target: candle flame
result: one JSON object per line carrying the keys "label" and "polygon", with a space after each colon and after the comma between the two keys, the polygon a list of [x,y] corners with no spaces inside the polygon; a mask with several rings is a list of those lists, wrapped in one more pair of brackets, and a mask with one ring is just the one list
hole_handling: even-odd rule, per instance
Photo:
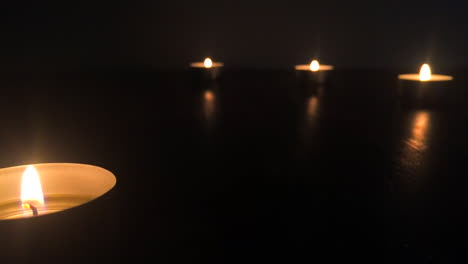
{"label": "candle flame", "polygon": [[419,77],[420,81],[427,81],[431,79],[431,70],[429,65],[427,64],[423,64],[420,70],[420,72]]}
{"label": "candle flame", "polygon": [[212,60],[209,58],[205,58],[204,63],[204,67],[207,68],[211,68],[213,64]]}
{"label": "candle flame", "polygon": [[317,60],[313,60],[310,64],[310,70],[316,72],[314,71],[318,71],[320,67],[319,62]]}
{"label": "candle flame", "polygon": [[23,207],[27,208],[31,205],[37,206],[44,204],[44,197],[39,176],[39,175],[33,165],[29,165],[24,172],[22,177],[21,190],[21,200],[23,204]]}

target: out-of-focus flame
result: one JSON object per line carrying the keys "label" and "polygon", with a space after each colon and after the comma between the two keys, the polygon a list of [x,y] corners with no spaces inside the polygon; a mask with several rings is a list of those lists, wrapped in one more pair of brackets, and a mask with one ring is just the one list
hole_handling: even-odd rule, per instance
{"label": "out-of-focus flame", "polygon": [[44,204],[44,197],[39,175],[33,165],[29,165],[24,172],[22,177],[21,188],[21,200],[24,207],[28,209],[29,205],[40,206]]}
{"label": "out-of-focus flame", "polygon": [[420,81],[427,81],[431,79],[431,70],[429,65],[427,64],[423,64],[421,67],[420,71],[419,76]]}
{"label": "out-of-focus flame", "polygon": [[310,64],[310,70],[313,71],[314,71],[314,72],[319,70],[320,66],[319,62],[317,60],[313,60]]}
{"label": "out-of-focus flame", "polygon": [[209,58],[205,58],[204,63],[204,67],[207,68],[211,68],[213,65],[213,63],[211,59]]}

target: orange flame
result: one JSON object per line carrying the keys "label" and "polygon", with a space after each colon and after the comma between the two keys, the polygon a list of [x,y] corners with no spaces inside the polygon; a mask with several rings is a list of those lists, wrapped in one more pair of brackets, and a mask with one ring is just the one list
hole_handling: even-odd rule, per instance
{"label": "orange flame", "polygon": [[44,197],[39,175],[33,165],[29,165],[24,172],[22,177],[21,190],[21,200],[24,208],[29,208],[29,205],[40,206],[44,204]]}

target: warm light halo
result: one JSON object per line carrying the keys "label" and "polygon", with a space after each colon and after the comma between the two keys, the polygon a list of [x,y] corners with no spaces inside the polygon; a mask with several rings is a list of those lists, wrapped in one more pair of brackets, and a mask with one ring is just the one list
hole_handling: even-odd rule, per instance
{"label": "warm light halo", "polygon": [[427,81],[431,80],[431,70],[429,65],[425,63],[421,67],[419,75],[419,80],[422,81]]}
{"label": "warm light halo", "polygon": [[318,71],[320,69],[320,65],[318,61],[317,60],[313,60],[310,64],[310,70],[316,72],[314,71]]}

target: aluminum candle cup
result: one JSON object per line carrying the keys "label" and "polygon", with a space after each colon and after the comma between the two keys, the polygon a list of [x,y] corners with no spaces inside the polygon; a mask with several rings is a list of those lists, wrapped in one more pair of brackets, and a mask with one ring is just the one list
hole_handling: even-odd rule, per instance
{"label": "aluminum candle cup", "polygon": [[310,80],[317,83],[322,84],[327,82],[327,76],[329,71],[333,70],[334,67],[331,65],[321,65],[317,60],[313,60],[310,64],[306,64],[296,65],[295,68],[296,72],[300,75],[301,75],[305,74],[308,78]]}
{"label": "aluminum candle cup", "polygon": [[116,182],[115,176],[109,171],[96,166],[83,164],[65,163],[43,163],[39,164],[19,166],[0,169],[0,220],[7,220],[40,216],[66,210],[83,204],[93,200],[105,194],[115,186]]}
{"label": "aluminum candle cup", "polygon": [[422,64],[419,74],[402,74],[398,75],[398,95],[402,100],[404,104],[420,106],[422,107],[438,105],[445,103],[447,91],[450,87],[450,83],[453,79],[453,77],[448,75],[432,74],[429,64]]}
{"label": "aluminum candle cup", "polygon": [[224,65],[223,63],[219,62],[214,62],[209,58],[204,58],[206,59],[202,62],[194,62],[190,64],[190,67],[199,74],[200,74],[203,79],[205,79],[214,80],[218,78],[221,72],[221,70]]}

